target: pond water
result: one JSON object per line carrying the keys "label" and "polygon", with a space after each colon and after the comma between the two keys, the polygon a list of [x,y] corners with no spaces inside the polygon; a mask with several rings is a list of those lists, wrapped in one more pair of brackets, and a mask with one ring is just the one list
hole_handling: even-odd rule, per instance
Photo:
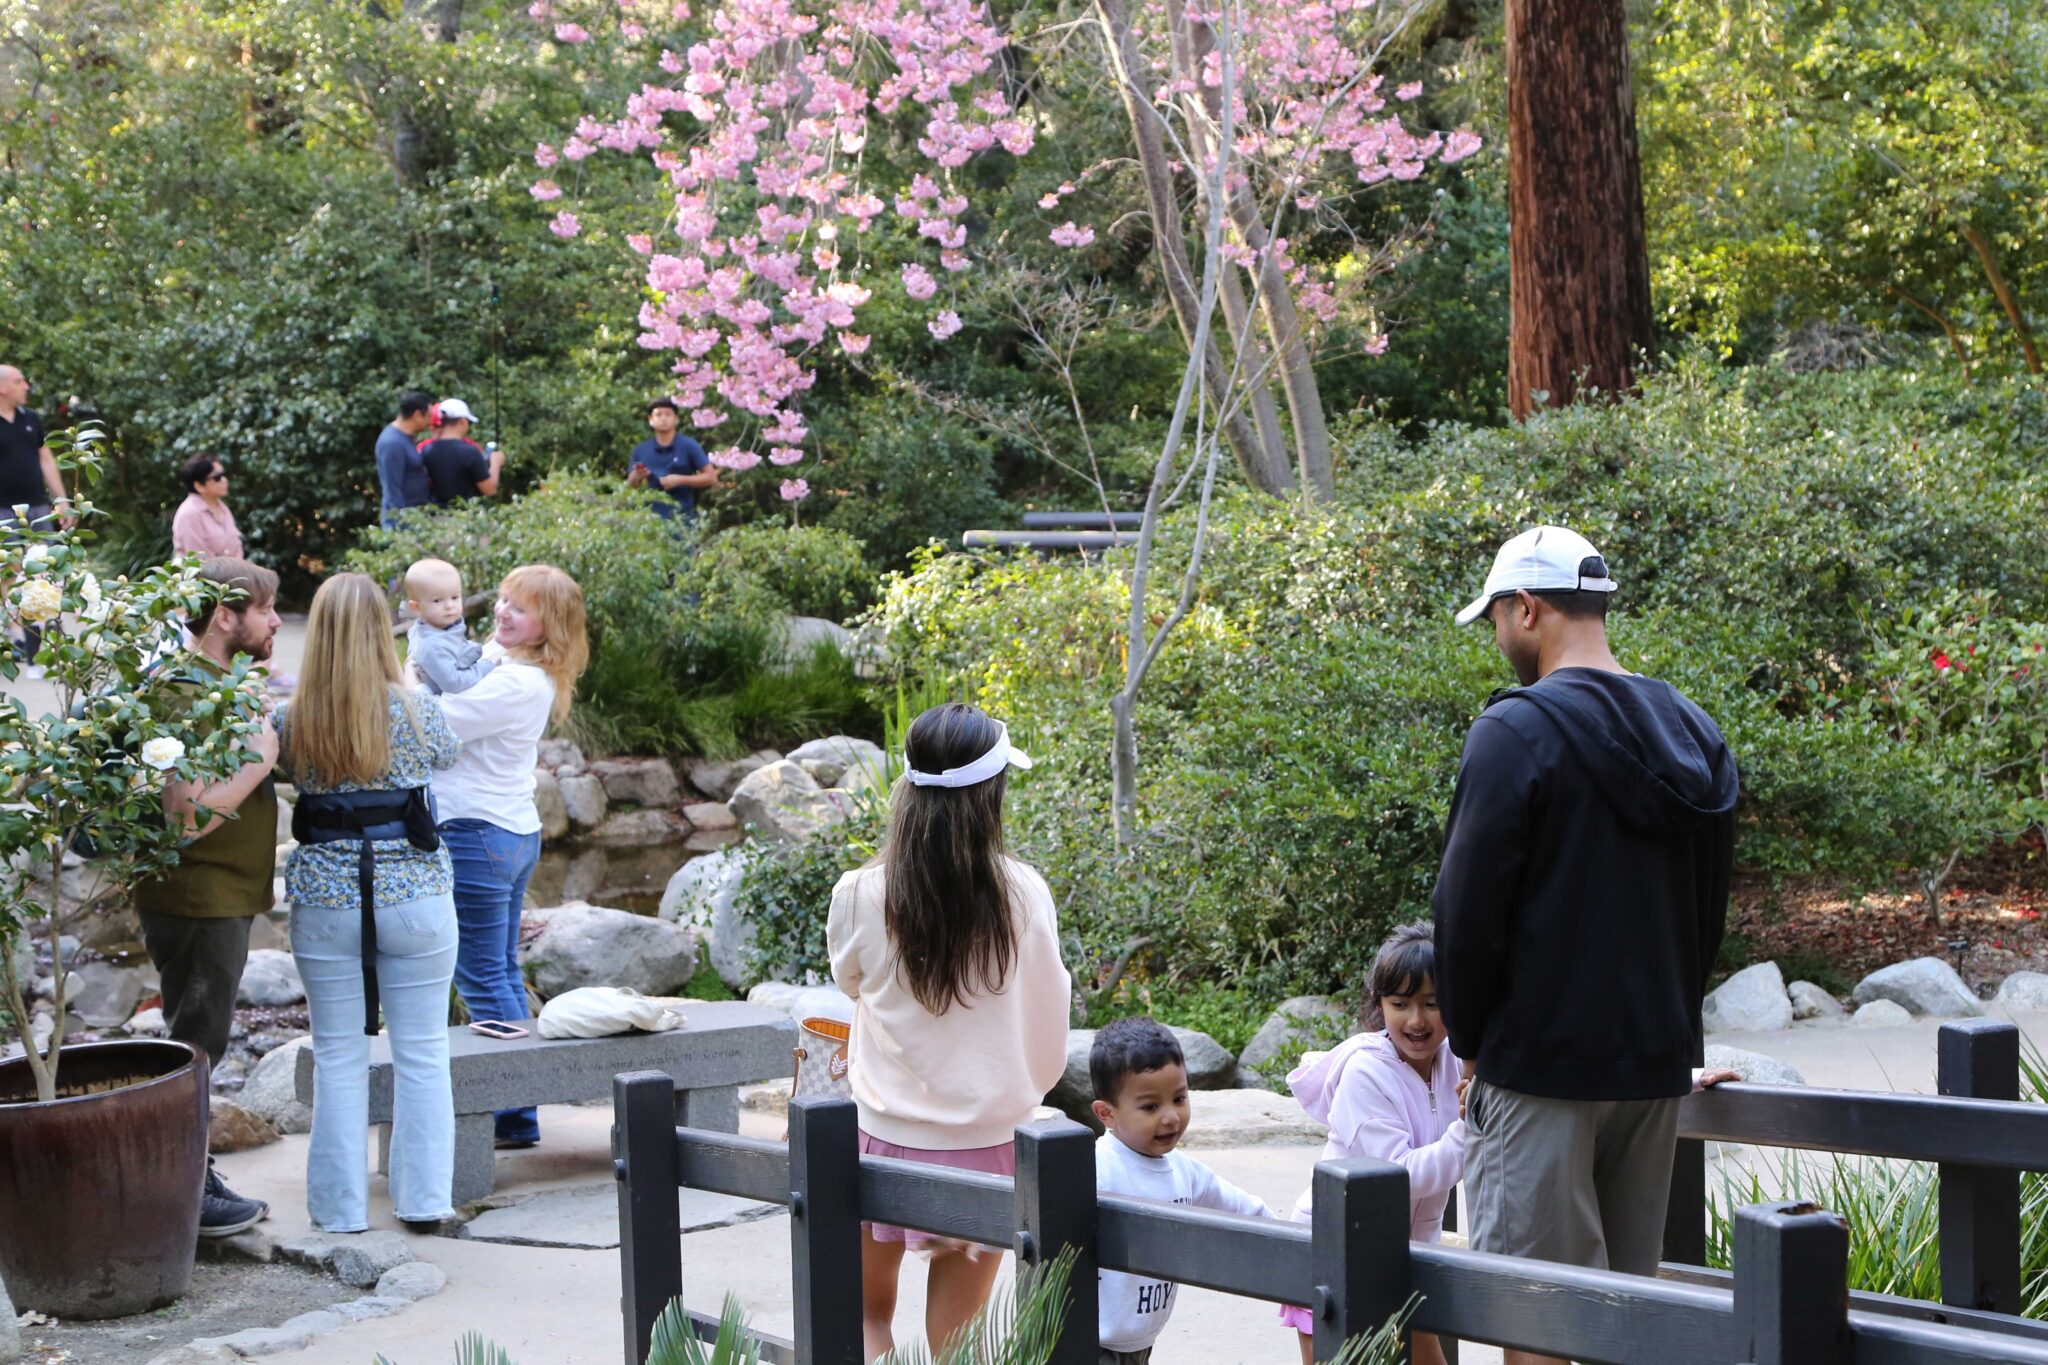
{"label": "pond water", "polygon": [[544,909],[575,900],[646,915],[654,915],[670,877],[685,863],[704,854],[687,850],[679,844],[649,847],[609,847],[586,844],[560,844],[544,847],[528,888],[527,907]]}

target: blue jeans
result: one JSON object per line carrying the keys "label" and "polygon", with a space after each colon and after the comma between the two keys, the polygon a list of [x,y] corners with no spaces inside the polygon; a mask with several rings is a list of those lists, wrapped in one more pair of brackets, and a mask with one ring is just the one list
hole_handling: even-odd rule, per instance
{"label": "blue jeans", "polygon": [[[438,827],[453,862],[455,906],[461,936],[453,980],[472,1020],[522,1020],[531,1016],[518,957],[519,935],[526,886],[538,862],[540,834],[516,834],[481,819],[454,819]],[[539,1135],[536,1110],[531,1108],[498,1111],[495,1136],[501,1141],[534,1141]]]}
{"label": "blue jeans", "polygon": [[[382,1011],[395,1070],[389,1184],[394,1209],[401,1219],[425,1221],[451,1217],[455,1129],[448,1046],[448,991],[456,957],[457,931],[453,897],[444,894],[376,907],[377,972]],[[307,1169],[307,1205],[312,1221],[322,1232],[356,1232],[368,1228],[367,1158],[369,1038],[365,1033],[360,910],[299,905],[291,916],[291,945],[308,997],[316,1071],[312,1130]]]}

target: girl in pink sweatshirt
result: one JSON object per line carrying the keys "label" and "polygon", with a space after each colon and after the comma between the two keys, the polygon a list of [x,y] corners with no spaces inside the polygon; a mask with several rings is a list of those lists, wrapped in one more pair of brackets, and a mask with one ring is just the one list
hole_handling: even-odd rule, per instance
{"label": "girl in pink sweatshirt", "polygon": [[[1287,1078],[1304,1111],[1331,1130],[1321,1160],[1368,1156],[1400,1164],[1408,1170],[1411,1205],[1411,1240],[1440,1241],[1445,1207],[1463,1173],[1465,1124],[1460,1114],[1460,1064],[1452,1054],[1434,995],[1432,926],[1425,922],[1403,926],[1379,948],[1365,990],[1368,1031],[1353,1036],[1330,1052],[1308,1059]],[[1312,1362],[1313,1321],[1306,1308],[1283,1307],[1281,1318],[1298,1331],[1303,1362]],[[1413,1365],[1444,1365],[1441,1350],[1433,1334],[1418,1332],[1413,1335]],[[1312,1188],[1296,1203],[1295,1221],[1310,1221]]]}
{"label": "girl in pink sweatshirt", "polygon": [[[1065,1071],[1071,981],[1062,963],[1053,900],[1040,874],[1004,852],[1002,814],[1008,767],[1030,767],[1030,757],[1009,746],[1006,728],[974,707],[953,703],[924,712],[904,739],[907,770],[893,791],[889,830],[875,860],[845,875],[834,888],[826,934],[834,981],[855,1003],[848,1072],[865,1154],[1014,1176],[1013,1133]],[[899,1273],[905,1250],[930,1253],[925,1323],[934,1350],[980,1310],[1000,1265],[1001,1256],[901,1227],[872,1222],[865,1229],[862,1264],[864,1335],[868,1360],[891,1350]]]}

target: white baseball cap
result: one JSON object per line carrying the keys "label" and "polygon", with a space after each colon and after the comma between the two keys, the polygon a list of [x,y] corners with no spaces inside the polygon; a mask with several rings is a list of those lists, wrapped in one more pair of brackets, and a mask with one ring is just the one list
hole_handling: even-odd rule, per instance
{"label": "white baseball cap", "polygon": [[443,424],[451,420],[477,420],[476,416],[464,401],[458,398],[442,399],[438,405],[438,414]]}
{"label": "white baseball cap", "polygon": [[1541,526],[1517,535],[1504,544],[1497,553],[1480,596],[1458,613],[1455,619],[1461,627],[1483,616],[1495,599],[1518,591],[1543,592],[1573,591],[1614,592],[1619,586],[1608,574],[1606,562],[1593,545],[1581,535],[1563,527]]}

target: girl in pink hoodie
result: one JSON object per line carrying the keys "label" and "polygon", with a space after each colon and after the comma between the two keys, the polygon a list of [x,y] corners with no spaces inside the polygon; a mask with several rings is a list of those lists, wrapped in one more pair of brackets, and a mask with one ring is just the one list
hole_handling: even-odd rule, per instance
{"label": "girl in pink hoodie", "polygon": [[[1412,1240],[1440,1241],[1445,1207],[1464,1170],[1465,1123],[1460,1115],[1460,1064],[1452,1054],[1435,998],[1432,926],[1426,921],[1401,927],[1381,946],[1373,964],[1365,991],[1367,1031],[1352,1036],[1332,1051],[1309,1059],[1287,1077],[1291,1089],[1307,1114],[1331,1130],[1321,1160],[1368,1156],[1400,1164],[1409,1172]],[[1313,1322],[1306,1308],[1284,1307],[1280,1316],[1299,1333],[1303,1362],[1312,1362]],[[1443,1365],[1444,1358],[1434,1335],[1418,1332],[1413,1335],[1413,1365]],[[1303,1192],[1295,1207],[1295,1221],[1310,1221],[1312,1190]]]}

